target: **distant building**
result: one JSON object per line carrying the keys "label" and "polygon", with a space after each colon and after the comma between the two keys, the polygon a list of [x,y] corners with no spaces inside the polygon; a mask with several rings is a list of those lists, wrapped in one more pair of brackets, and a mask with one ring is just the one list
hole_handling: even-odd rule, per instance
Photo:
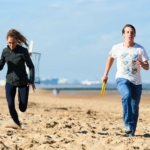
{"label": "distant building", "polygon": [[58,84],[58,80],[60,79],[56,78],[53,78],[51,79],[41,80],[41,84],[52,84],[53,85]]}

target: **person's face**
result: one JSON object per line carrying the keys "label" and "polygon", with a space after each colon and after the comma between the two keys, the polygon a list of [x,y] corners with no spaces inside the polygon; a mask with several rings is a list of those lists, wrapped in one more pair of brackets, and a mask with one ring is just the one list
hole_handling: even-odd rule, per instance
{"label": "person's face", "polygon": [[130,27],[126,27],[124,30],[123,36],[126,41],[128,41],[133,42],[134,40],[135,34],[134,30]]}
{"label": "person's face", "polygon": [[8,37],[7,40],[8,45],[11,50],[13,50],[16,46],[18,42],[17,39],[16,39],[13,37]]}

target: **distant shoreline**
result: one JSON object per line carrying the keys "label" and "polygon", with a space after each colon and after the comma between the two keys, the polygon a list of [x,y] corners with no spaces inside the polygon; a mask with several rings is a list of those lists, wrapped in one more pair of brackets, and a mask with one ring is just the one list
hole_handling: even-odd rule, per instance
{"label": "distant shoreline", "polygon": [[[58,90],[101,90],[101,85],[81,85],[83,84],[75,85],[70,84],[62,85],[64,84],[60,85],[59,84],[55,85],[42,85],[38,84],[40,85],[36,85],[37,89],[50,90],[55,90],[53,89]],[[107,85],[106,86],[106,90],[117,90],[116,86],[115,85],[111,85],[109,84]],[[141,85],[143,86],[143,90],[150,90],[150,84],[148,85]]]}

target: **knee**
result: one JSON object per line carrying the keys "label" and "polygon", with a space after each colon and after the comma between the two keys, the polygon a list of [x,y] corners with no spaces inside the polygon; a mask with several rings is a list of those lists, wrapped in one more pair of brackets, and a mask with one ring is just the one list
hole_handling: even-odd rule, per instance
{"label": "knee", "polygon": [[27,108],[28,107],[19,107],[19,108],[21,112],[25,112]]}
{"label": "knee", "polygon": [[130,99],[131,97],[131,93],[129,92],[127,92],[123,95],[122,96],[123,101],[125,99]]}
{"label": "knee", "polygon": [[20,109],[21,112],[25,112],[27,110],[25,109]]}

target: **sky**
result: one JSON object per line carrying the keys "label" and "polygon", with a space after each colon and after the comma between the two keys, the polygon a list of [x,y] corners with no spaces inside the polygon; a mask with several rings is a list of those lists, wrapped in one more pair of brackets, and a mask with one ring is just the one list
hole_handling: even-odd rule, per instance
{"label": "sky", "polygon": [[[41,56],[39,68],[39,74],[41,79],[48,78],[65,78],[69,81],[80,80],[78,81],[89,80],[93,81],[96,80],[100,80],[104,72],[106,61],[108,57],[108,54],[114,44],[123,42],[123,39],[121,31],[125,24],[131,24],[135,26],[137,32],[135,42],[143,46],[150,57],[150,10],[149,12],[150,0],[144,0],[140,1],[134,0],[128,0],[124,1],[116,0],[42,0],[44,1],[38,0],[0,0],[0,54],[7,45],[6,37],[7,31],[13,28],[21,32],[29,41],[33,40],[33,52],[41,53]],[[116,65],[115,61],[109,73],[109,82],[115,82]],[[150,81],[149,74],[150,76],[150,71],[142,71],[143,81]],[[7,68],[6,64],[4,68],[0,73],[0,80],[5,79]]]}

